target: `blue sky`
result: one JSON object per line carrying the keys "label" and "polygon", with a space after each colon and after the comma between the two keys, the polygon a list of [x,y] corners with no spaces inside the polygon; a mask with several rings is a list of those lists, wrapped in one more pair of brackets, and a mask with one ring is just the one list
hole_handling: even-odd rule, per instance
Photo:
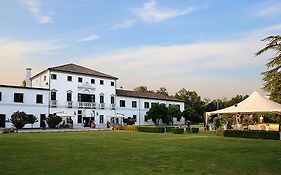
{"label": "blue sky", "polygon": [[118,86],[122,86],[126,89],[131,89],[139,85],[145,85],[154,90],[164,85],[172,95],[181,88],[197,91],[203,98],[212,98],[231,97],[237,94],[248,94],[262,86],[262,78],[260,73],[266,69],[264,65],[270,54],[259,57],[254,57],[254,53],[266,44],[259,40],[270,35],[281,35],[281,2],[277,0],[257,0],[253,1],[237,0],[233,1],[221,0],[141,0],[137,1],[125,0],[120,1],[110,0],[103,1],[87,0],[76,1],[62,0],[1,0],[0,5],[0,84],[19,84],[24,77],[26,67],[32,67],[34,74],[48,67],[73,62],[119,77]]}

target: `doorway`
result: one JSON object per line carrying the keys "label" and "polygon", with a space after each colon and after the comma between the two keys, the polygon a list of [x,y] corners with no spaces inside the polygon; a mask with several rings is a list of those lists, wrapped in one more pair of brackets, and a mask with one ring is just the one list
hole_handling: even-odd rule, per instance
{"label": "doorway", "polygon": [[4,114],[0,114],[0,128],[5,128],[6,116]]}
{"label": "doorway", "polygon": [[90,127],[91,126],[91,122],[94,121],[95,121],[95,117],[83,117],[83,126],[86,127]]}
{"label": "doorway", "polygon": [[46,115],[45,114],[41,114],[40,117],[40,128],[43,128],[45,126],[47,126],[42,123],[45,122],[46,118]]}

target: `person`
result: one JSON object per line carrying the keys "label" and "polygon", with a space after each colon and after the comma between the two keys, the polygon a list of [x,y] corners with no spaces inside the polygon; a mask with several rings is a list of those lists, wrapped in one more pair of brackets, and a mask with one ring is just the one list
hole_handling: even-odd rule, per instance
{"label": "person", "polygon": [[111,122],[107,121],[107,128],[110,128],[110,123]]}
{"label": "person", "polygon": [[45,120],[42,120],[42,129],[45,130],[46,130],[46,125]]}
{"label": "person", "polygon": [[260,116],[259,121],[260,124],[264,123],[264,117],[262,116]]}
{"label": "person", "polygon": [[96,123],[94,119],[91,124],[91,128],[96,128]]}

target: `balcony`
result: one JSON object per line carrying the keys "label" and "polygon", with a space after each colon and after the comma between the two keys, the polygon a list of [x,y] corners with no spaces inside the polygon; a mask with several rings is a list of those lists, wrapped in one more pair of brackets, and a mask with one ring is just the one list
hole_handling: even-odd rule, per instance
{"label": "balcony", "polygon": [[50,107],[52,108],[56,108],[57,106],[57,102],[59,101],[55,100],[51,100],[50,103]]}
{"label": "balcony", "polygon": [[113,111],[114,110],[116,109],[116,104],[111,104],[110,107]]}
{"label": "balcony", "polygon": [[78,102],[78,108],[84,108],[91,109],[95,109],[96,107],[96,103],[92,102]]}
{"label": "balcony", "polygon": [[100,109],[105,109],[105,103],[100,103],[99,106]]}
{"label": "balcony", "polygon": [[72,108],[73,104],[73,102],[71,101],[67,101],[66,104],[67,108]]}

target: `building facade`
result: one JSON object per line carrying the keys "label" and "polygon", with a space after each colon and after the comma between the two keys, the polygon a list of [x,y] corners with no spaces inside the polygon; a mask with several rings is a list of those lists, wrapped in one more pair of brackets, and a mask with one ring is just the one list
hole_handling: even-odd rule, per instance
{"label": "building facade", "polygon": [[[98,128],[105,128],[107,121],[116,124],[123,124],[123,119],[130,117],[137,119],[135,125],[141,125],[152,124],[152,121],[145,119],[145,115],[153,103],[164,103],[167,105],[177,105],[182,112],[184,109],[184,103],[181,101],[172,97],[151,93],[139,93],[120,89],[116,89],[117,78],[113,76],[74,64],[67,64],[62,66],[52,67],[47,69],[31,77],[31,69],[26,69],[26,88],[13,86],[0,86],[0,94],[2,94],[2,98],[0,101],[0,115],[3,119],[0,118],[0,122],[5,120],[5,126],[3,123],[0,127],[10,127],[9,119],[12,113],[18,111],[23,111],[28,114],[32,114],[38,117],[38,121],[33,127],[40,127],[40,123],[44,115],[55,114],[62,117],[72,117],[74,127],[78,128],[90,126],[90,121],[95,121]],[[19,103],[12,101],[12,94],[17,94],[19,93],[23,94],[25,100]],[[38,104],[34,98],[38,98],[39,93],[43,95],[43,102]],[[184,119],[179,120],[175,119],[174,124],[184,124]],[[6,97],[9,93],[10,97]],[[26,127],[31,127],[27,125]]]}

